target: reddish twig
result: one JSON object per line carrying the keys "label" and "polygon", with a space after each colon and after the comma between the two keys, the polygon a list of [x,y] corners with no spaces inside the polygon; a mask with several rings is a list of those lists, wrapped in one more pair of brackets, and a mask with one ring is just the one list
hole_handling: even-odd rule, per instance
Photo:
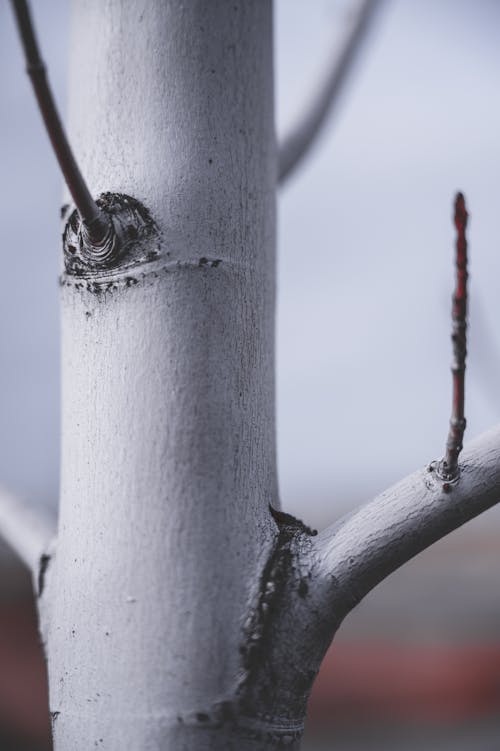
{"label": "reddish twig", "polygon": [[77,164],[62,125],[47,77],[45,66],[40,54],[27,0],[11,0],[25,56],[27,69],[44,123],[61,170],[76,207],[85,226],[90,242],[99,245],[108,240],[111,229],[109,221],[93,199]]}
{"label": "reddish twig", "polygon": [[453,360],[452,365],[453,389],[452,412],[445,456],[440,464],[439,472],[443,479],[450,481],[457,479],[459,474],[458,463],[458,458],[461,451],[466,423],[464,412],[466,351],[467,307],[467,249],[466,230],[468,215],[463,194],[458,192],[455,201],[454,221],[457,233],[456,246],[456,267],[457,271],[456,286],[452,301],[452,328]]}

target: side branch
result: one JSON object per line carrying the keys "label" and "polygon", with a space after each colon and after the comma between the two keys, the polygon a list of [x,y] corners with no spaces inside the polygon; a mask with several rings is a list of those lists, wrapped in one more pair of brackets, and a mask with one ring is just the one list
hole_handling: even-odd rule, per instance
{"label": "side branch", "polygon": [[313,545],[318,556],[321,574],[327,580],[331,580],[344,606],[343,617],[376,585],[415,555],[463,524],[500,501],[500,424],[469,444],[462,454],[460,481],[456,484],[443,483],[437,476],[433,465],[418,471],[403,480],[360,509],[326,530],[313,540]]}
{"label": "side branch", "polygon": [[466,422],[464,410],[465,388],[465,375],[467,348],[467,243],[465,231],[467,224],[468,215],[463,194],[459,192],[456,196],[454,222],[457,230],[456,253],[456,259],[457,279],[452,301],[452,327],[453,361],[452,365],[453,385],[452,411],[445,457],[438,467],[440,473],[445,479],[453,481],[457,479],[459,474],[458,463],[458,458],[461,451]]}
{"label": "side branch", "polygon": [[21,500],[4,489],[0,488],[0,535],[33,573],[38,574],[40,559],[48,544],[55,534],[55,526],[45,514],[28,506]]}
{"label": "side branch", "polygon": [[330,63],[328,69],[309,106],[278,147],[278,178],[280,183],[284,181],[295,168],[312,146],[336,100],[347,77],[371,22],[374,10],[379,0],[361,0],[358,10],[339,52],[335,54]]}
{"label": "side branch", "polygon": [[82,221],[83,241],[90,251],[101,255],[116,245],[115,227],[93,198],[84,179],[65,133],[48,80],[46,67],[41,56],[27,0],[11,0],[13,10],[26,62],[26,70],[30,78],[41,115],[54,152],[66,183]]}

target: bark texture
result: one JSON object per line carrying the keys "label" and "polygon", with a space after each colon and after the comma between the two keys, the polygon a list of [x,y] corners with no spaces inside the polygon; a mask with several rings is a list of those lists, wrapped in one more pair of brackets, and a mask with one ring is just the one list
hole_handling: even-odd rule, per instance
{"label": "bark texture", "polygon": [[147,4],[113,1],[76,3],[73,19],[70,135],[94,196],[106,191],[132,196],[149,209],[158,229],[156,236],[134,246],[110,270],[73,270],[70,262],[62,276],[63,450],[58,549],[51,566],[43,629],[48,652],[51,705],[56,749],[87,749],[96,743],[108,749],[193,748],[193,728],[221,724],[219,707],[233,702],[241,679],[243,625],[276,533],[268,504],[276,501],[274,404],[275,186],[271,2],[172,1]]}

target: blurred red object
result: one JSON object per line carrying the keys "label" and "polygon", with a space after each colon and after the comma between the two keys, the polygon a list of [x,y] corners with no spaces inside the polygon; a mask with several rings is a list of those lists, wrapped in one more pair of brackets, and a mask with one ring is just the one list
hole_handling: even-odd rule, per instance
{"label": "blurred red object", "polygon": [[51,748],[50,735],[50,720],[48,710],[48,699],[45,662],[39,639],[34,602],[30,599],[20,598],[14,600],[0,603],[0,741],[2,750],[8,747],[17,751],[26,748],[47,751]]}
{"label": "blurred red object", "polygon": [[309,716],[312,722],[319,724],[339,720],[362,721],[366,719],[430,722],[466,721],[498,713],[500,709],[500,644],[416,645],[373,642],[339,643],[330,648],[314,686],[309,705]]}

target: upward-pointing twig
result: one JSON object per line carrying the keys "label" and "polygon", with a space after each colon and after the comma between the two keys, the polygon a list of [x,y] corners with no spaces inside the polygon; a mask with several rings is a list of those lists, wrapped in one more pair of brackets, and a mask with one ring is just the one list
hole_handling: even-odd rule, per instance
{"label": "upward-pointing twig", "polygon": [[62,125],[47,77],[45,66],[40,54],[27,0],[11,0],[26,59],[27,72],[30,77],[41,114],[54,151],[65,180],[81,218],[91,245],[101,246],[109,240],[113,230],[112,224],[93,199],[77,164]]}
{"label": "upward-pointing twig", "polygon": [[456,480],[459,474],[458,463],[458,458],[461,451],[466,422],[464,411],[466,351],[467,307],[467,251],[466,230],[468,215],[463,194],[458,192],[455,201],[454,223],[457,231],[456,248],[456,263],[457,275],[456,286],[452,300],[452,326],[453,360],[452,364],[453,384],[452,412],[445,456],[441,462],[438,469],[440,476],[447,480]]}

